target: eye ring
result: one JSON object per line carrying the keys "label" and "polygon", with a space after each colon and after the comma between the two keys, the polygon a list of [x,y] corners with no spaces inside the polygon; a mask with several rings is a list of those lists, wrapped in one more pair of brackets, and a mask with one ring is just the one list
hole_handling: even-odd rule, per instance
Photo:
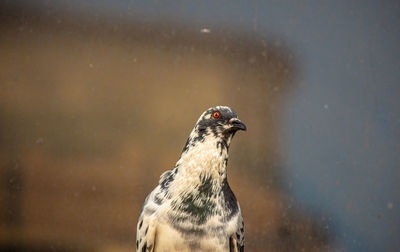
{"label": "eye ring", "polygon": [[213,118],[216,119],[218,119],[220,116],[220,112],[216,111],[213,113]]}

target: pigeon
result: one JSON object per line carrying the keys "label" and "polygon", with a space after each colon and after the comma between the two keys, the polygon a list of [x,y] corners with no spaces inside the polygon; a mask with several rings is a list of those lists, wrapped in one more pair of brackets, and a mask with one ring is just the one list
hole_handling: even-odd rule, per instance
{"label": "pigeon", "polygon": [[138,220],[136,238],[136,250],[140,252],[200,251],[215,251],[244,252],[244,223],[239,204],[228,183],[226,169],[228,161],[228,151],[232,138],[238,130],[246,130],[246,125],[239,120],[235,111],[225,106],[217,106],[207,110],[201,115],[187,140],[180,157],[173,169],[164,172],[161,176],[158,185],[146,198]]}

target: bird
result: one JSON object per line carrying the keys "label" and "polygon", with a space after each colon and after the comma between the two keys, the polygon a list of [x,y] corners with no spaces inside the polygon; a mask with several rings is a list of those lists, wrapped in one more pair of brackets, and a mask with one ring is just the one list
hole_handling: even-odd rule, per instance
{"label": "bird", "polygon": [[202,251],[215,251],[244,252],[244,223],[239,204],[228,183],[227,176],[228,150],[232,139],[236,132],[241,130],[246,131],[246,125],[240,120],[234,110],[226,106],[216,106],[206,110],[199,118],[188,138],[179,159],[173,169],[165,171],[160,177],[159,183],[155,188],[146,198],[138,219],[136,237],[136,251],[141,252]]}

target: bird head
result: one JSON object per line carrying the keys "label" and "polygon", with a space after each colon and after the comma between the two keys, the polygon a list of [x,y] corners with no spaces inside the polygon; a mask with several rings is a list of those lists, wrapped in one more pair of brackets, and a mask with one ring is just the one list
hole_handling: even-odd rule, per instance
{"label": "bird head", "polygon": [[228,148],[231,139],[238,130],[246,130],[245,124],[240,121],[237,116],[236,112],[232,109],[228,107],[224,106],[217,106],[208,109],[202,114],[198,120],[185,145],[183,152],[185,152],[190,148],[197,145],[199,143],[203,143],[207,139],[213,139],[217,141],[224,148]]}
{"label": "bird head", "polygon": [[233,135],[239,130],[246,130],[246,125],[239,120],[237,115],[235,111],[229,107],[223,106],[217,106],[209,109],[204,112],[200,117],[196,124],[195,129],[198,132],[206,132],[214,134],[215,137],[220,136],[228,137]]}

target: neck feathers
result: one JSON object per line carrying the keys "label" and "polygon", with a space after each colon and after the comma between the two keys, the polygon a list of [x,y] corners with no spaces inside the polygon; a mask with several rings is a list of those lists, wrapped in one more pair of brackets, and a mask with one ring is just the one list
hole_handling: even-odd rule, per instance
{"label": "neck feathers", "polygon": [[230,217],[232,215],[235,204],[230,204],[230,199],[234,197],[227,182],[226,175],[226,169],[228,158],[228,152],[231,136],[227,137],[216,134],[209,130],[200,132],[195,129],[192,132],[181,155],[181,156],[174,169],[163,174],[160,182],[161,188],[165,191],[167,196],[171,201],[172,210],[169,212],[171,220],[174,224],[179,219],[189,215],[191,223],[203,224],[210,216],[216,215],[217,210],[223,213],[222,209],[216,209],[222,197],[226,207],[234,206],[228,211]]}
{"label": "neck feathers", "polygon": [[184,171],[185,174],[191,176],[209,176],[213,179],[222,181],[226,176],[226,168],[228,160],[228,151],[231,139],[231,135],[225,135],[209,129],[204,129],[204,130],[195,128],[190,135],[182,152],[180,159],[176,165],[180,167],[179,169]]}
{"label": "neck feathers", "polygon": [[[194,190],[200,189],[203,184],[209,184],[211,187],[207,187],[213,193],[218,193],[223,186],[226,179],[226,168],[228,160],[228,150],[231,138],[232,137],[217,136],[210,130],[199,132],[195,128],[190,135],[184,148],[180,158],[176,164],[174,170],[163,176],[160,181],[161,185],[168,184],[168,193],[173,197],[186,192],[190,192]],[[169,180],[172,182],[170,186]],[[172,179],[166,179],[167,177]]]}

